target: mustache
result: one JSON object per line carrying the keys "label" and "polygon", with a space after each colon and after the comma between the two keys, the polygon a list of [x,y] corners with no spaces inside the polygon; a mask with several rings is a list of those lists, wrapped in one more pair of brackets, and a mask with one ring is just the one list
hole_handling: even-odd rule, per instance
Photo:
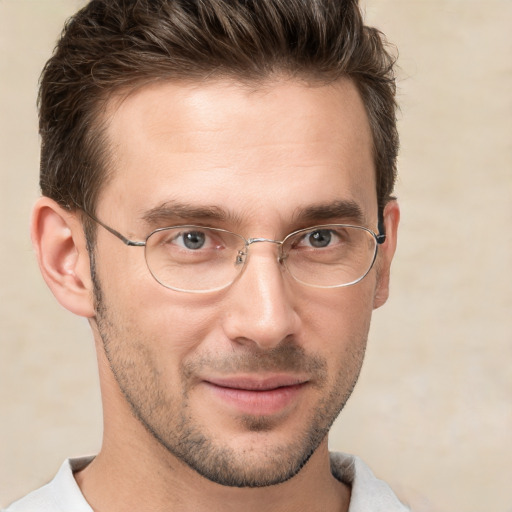
{"label": "mustache", "polygon": [[183,376],[188,379],[205,372],[213,372],[217,374],[226,375],[237,373],[258,373],[269,372],[298,373],[316,377],[316,379],[325,380],[327,373],[327,363],[323,358],[306,352],[303,348],[293,343],[285,343],[268,350],[256,347],[240,352],[236,352],[220,357],[216,354],[205,354],[198,358],[184,363],[182,367]]}

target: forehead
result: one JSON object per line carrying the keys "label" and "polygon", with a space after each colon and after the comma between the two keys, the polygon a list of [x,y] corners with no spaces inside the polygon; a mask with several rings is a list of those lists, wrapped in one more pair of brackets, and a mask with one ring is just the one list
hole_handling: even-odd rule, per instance
{"label": "forehead", "polygon": [[175,202],[200,207],[222,208],[239,217],[265,214],[279,218],[289,216],[298,208],[306,208],[311,205],[346,200],[357,203],[363,212],[376,211],[375,182],[371,132],[363,103],[354,84],[346,79],[329,85],[313,86],[291,80],[270,82],[252,87],[226,80],[198,84],[166,82],[146,86],[111,104],[107,133],[111,155],[112,177],[100,195],[98,211],[105,208],[136,221],[158,205]]}

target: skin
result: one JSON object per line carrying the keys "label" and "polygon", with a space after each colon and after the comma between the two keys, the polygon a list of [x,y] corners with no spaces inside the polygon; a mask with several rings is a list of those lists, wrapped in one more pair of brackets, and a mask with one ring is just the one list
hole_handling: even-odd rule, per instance
{"label": "skin", "polygon": [[[295,282],[277,261],[275,244],[251,245],[249,261],[242,275],[225,290],[204,294],[189,294],[163,288],[148,272],[142,248],[128,248],[103,228],[98,228],[94,257],[96,274],[93,280],[78,214],[65,211],[48,198],[41,198],[34,211],[32,235],[44,277],[61,304],[73,312],[90,319],[96,343],[104,411],[104,440],[99,456],[75,477],[93,510],[147,510],[214,511],[219,510],[330,511],[348,510],[350,490],[330,474],[327,444],[328,429],[350,395],[362,365],[372,310],[385,302],[388,292],[389,270],[396,244],[399,207],[391,201],[385,209],[386,242],[380,246],[375,268],[358,284],[345,288],[317,289]],[[96,216],[133,240],[143,240],[156,227],[184,223],[198,223],[231,230],[244,236],[281,239],[293,230],[328,222],[357,223],[377,231],[377,204],[370,129],[363,105],[354,85],[348,79],[328,86],[312,86],[285,78],[251,88],[223,80],[200,84],[160,83],[144,87],[112,103],[107,118],[113,173],[99,197]],[[222,208],[225,216],[176,218],[162,212],[147,219],[149,210],[177,201],[196,207]],[[360,219],[341,215],[300,218],[301,210],[343,202],[358,205]],[[285,380],[286,398],[268,388]],[[256,386],[242,398],[232,390]]]}

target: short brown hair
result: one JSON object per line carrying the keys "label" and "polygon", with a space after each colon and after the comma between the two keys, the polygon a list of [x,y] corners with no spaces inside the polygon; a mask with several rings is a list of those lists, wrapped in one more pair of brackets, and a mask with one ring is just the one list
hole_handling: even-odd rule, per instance
{"label": "short brown hair", "polygon": [[390,198],[395,183],[398,140],[396,120],[394,61],[383,36],[378,30],[364,25],[357,0],[92,0],[67,22],[53,55],[46,65],[41,76],[39,98],[40,132],[42,138],[40,183],[43,194],[72,209],[78,207],[94,214],[98,194],[107,176],[108,149],[100,115],[106,101],[115,93],[150,81],[179,79],[196,80],[227,77],[258,82],[279,73],[326,84],[343,76],[352,79],[358,88],[366,108],[373,135],[379,214]]}

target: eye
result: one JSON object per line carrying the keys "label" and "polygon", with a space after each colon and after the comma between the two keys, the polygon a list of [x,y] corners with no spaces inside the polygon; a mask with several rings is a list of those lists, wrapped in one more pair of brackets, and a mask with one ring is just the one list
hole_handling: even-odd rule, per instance
{"label": "eye", "polygon": [[339,242],[339,237],[335,231],[331,229],[316,229],[309,232],[304,235],[297,245],[298,246],[317,248],[325,248],[330,246],[335,243]]}
{"label": "eye", "polygon": [[205,231],[194,230],[190,231],[180,232],[174,236],[170,242],[182,248],[190,250],[195,251],[202,249],[209,249],[216,245],[209,234]]}
{"label": "eye", "polygon": [[194,250],[201,249],[205,245],[206,237],[204,232],[195,231],[192,231],[180,234],[176,238],[178,245],[182,245],[188,249]]}

